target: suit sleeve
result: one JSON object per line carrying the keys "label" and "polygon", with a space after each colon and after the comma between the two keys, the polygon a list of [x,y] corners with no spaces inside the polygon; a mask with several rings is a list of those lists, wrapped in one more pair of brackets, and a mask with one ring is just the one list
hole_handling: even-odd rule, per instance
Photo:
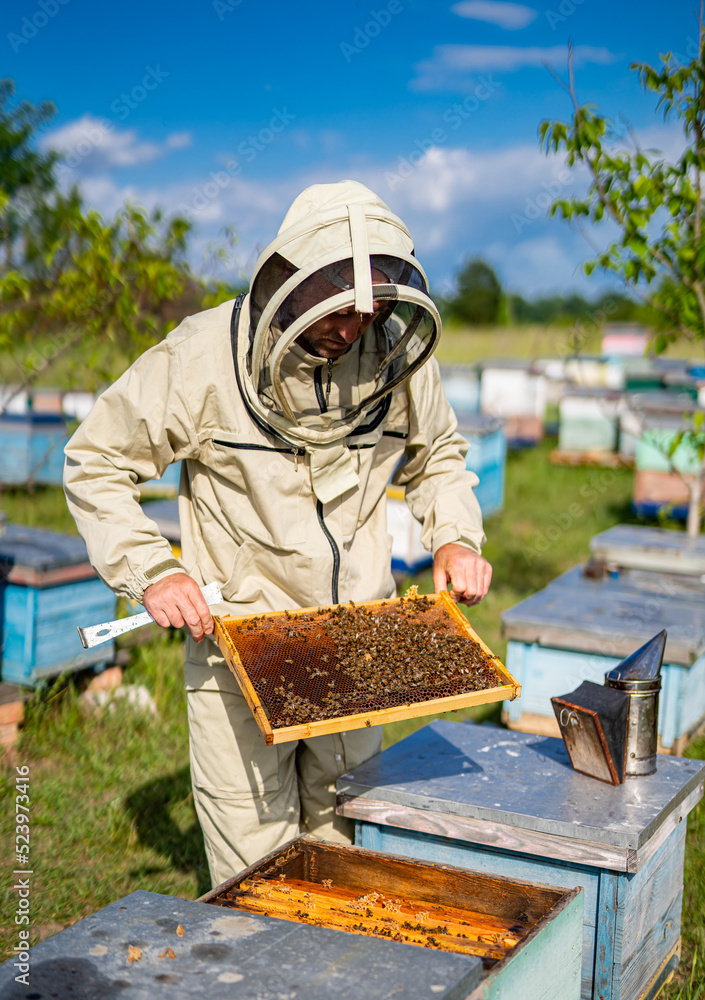
{"label": "suit sleeve", "polygon": [[404,459],[394,476],[394,484],[405,487],[406,501],[412,513],[422,523],[422,543],[435,554],[442,545],[455,542],[466,546],[479,553],[485,541],[480,507],[473,491],[479,480],[476,474],[466,469],[465,458],[469,444],[457,430],[457,420],[445,397],[437,362],[432,358],[410,381],[408,388],[409,404],[409,430]]}
{"label": "suit sleeve", "polygon": [[173,348],[165,341],[148,351],[112,386],[102,394],[65,448],[64,487],[69,508],[87,547],[91,563],[105,583],[119,594],[141,601],[146,587],[171,574],[184,571],[182,564],[174,558],[169,542],[160,535],[156,525],[144,512],[139,501],[139,485],[161,475],[171,463],[197,455],[198,442],[184,392],[182,375]]}

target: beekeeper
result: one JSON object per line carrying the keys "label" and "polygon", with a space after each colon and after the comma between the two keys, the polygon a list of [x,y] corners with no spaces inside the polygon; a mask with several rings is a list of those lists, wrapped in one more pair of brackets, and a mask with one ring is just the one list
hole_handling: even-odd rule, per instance
{"label": "beekeeper", "polygon": [[[143,603],[160,625],[188,626],[185,667],[193,792],[214,885],[303,831],[334,841],[350,842],[352,824],[335,814],[335,779],[381,749],[381,729],[376,727],[267,747],[233,677],[210,636],[214,623],[198,587],[217,580],[226,602],[215,610],[238,615],[343,602],[386,598],[394,594],[385,502],[388,481],[404,486],[410,510],[423,525],[423,542],[434,554],[434,586],[471,605],[482,599],[489,587],[491,568],[479,553],[484,540],[480,509],[472,491],[478,480],[465,466],[466,441],[458,434],[432,356],[440,331],[440,320],[407,228],[376,195],[357,181],[310,186],[293,202],[276,237],[256,263],[249,294],[184,320],[164,341],[146,352],[97,402],[66,448],[65,487],[69,505],[98,574],[113,590]],[[139,484],[159,476],[176,461],[183,461],[179,501],[183,553],[179,560],[140,504]]]}

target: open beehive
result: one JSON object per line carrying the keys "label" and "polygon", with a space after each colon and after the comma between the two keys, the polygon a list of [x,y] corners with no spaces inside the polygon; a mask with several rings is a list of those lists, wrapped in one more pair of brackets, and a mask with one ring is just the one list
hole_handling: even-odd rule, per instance
{"label": "open beehive", "polygon": [[573,900],[581,892],[483,874],[446,865],[423,862],[369,850],[319,841],[305,835],[292,841],[200,898],[203,902],[298,922],[479,957],[486,971],[494,968]]}
{"label": "open beehive", "polygon": [[457,709],[477,704],[517,698],[521,689],[517,682],[473,630],[447,593],[370,602],[268,613],[249,617],[215,617],[215,637],[241,688],[268,745]]}

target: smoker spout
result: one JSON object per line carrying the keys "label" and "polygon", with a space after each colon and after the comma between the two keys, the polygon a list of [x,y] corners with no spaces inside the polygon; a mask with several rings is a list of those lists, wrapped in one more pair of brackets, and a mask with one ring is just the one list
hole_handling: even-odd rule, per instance
{"label": "smoker spout", "polygon": [[659,677],[665,649],[667,634],[665,628],[605,675],[607,685],[612,681],[647,681]]}

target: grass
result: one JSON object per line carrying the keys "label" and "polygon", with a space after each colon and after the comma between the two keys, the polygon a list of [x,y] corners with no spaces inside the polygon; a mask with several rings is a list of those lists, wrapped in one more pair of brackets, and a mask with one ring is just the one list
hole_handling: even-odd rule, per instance
{"label": "grass", "polygon": [[[138,888],[194,899],[208,887],[207,867],[190,791],[186,714],[181,675],[182,644],[178,635],[165,635],[157,640],[132,647],[124,683],[144,684],[153,695],[159,713],[155,719],[137,716],[127,708],[96,718],[81,712],[78,685],[73,678],[30,700],[16,762],[30,767],[32,854],[32,940],[44,937]],[[550,466],[547,445],[509,455],[505,509],[486,521],[486,555],[494,567],[493,586],[485,602],[466,612],[474,628],[501,658],[507,648],[500,632],[500,614],[587,556],[591,536],[618,522],[636,521],[629,508],[633,477],[629,471]],[[668,1000],[705,1000],[705,811],[702,804],[689,817],[684,906],[684,957],[676,978],[663,995]],[[73,531],[59,490],[37,489],[32,495],[5,490],[1,501],[12,521]],[[4,955],[10,953],[15,941],[14,919],[18,896],[12,889],[13,856],[3,855],[0,937]],[[14,769],[6,764],[0,775],[1,800],[0,835],[9,846],[13,836]],[[426,718],[384,727],[387,746],[430,721]],[[450,718],[498,719],[498,704],[450,714]],[[432,589],[429,572],[403,584],[417,583],[425,593]],[[691,745],[688,753],[705,759],[705,737]]]}
{"label": "grass", "polygon": [[[567,357],[575,353],[576,328],[579,332],[580,354],[597,355],[601,354],[602,332],[601,327],[585,324],[577,329],[575,325],[556,325],[530,324],[519,326],[506,326],[468,328],[446,323],[436,353],[438,360],[442,362],[470,363],[493,358],[512,358]],[[670,345],[664,356],[671,358],[703,357],[702,345],[684,341]]]}

